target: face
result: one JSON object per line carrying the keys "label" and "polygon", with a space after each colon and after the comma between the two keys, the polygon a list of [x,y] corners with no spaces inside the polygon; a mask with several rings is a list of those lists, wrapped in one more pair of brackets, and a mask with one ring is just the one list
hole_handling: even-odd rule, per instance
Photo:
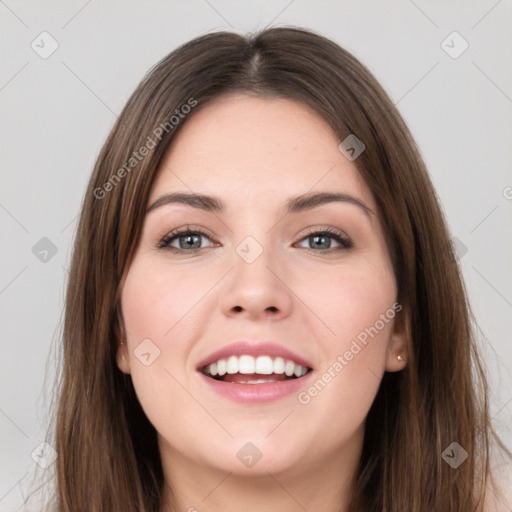
{"label": "face", "polygon": [[[166,155],[150,195],[141,241],[123,282],[122,311],[127,333],[126,344],[119,346],[117,360],[120,370],[130,373],[139,401],[157,432],[164,463],[195,463],[225,472],[282,474],[311,471],[320,464],[343,464],[344,459],[358,456],[367,415],[385,371],[397,371],[404,367],[397,354],[406,355],[405,341],[397,328],[396,284],[374,198],[356,168],[338,149],[340,141],[324,120],[308,107],[290,100],[232,95],[208,104],[186,121]],[[215,201],[175,202],[170,194],[210,195]],[[338,200],[304,200],[320,193],[339,194]]]}

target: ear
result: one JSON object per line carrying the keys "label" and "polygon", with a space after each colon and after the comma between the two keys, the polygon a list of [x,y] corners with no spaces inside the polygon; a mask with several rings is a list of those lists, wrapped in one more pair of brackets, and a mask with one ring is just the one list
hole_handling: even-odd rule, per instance
{"label": "ear", "polygon": [[397,314],[394,320],[393,330],[388,343],[386,358],[385,370],[391,372],[403,370],[407,364],[409,357],[408,340],[410,329],[408,328],[409,324],[409,314],[407,309],[403,307]]}
{"label": "ear", "polygon": [[116,361],[117,365],[122,372],[126,374],[130,374],[131,373],[129,357],[128,349],[124,341],[120,341],[122,342],[118,342],[116,357]]}
{"label": "ear", "polygon": [[[116,362],[118,367],[123,373],[127,374],[131,373],[128,348],[126,342],[126,332],[124,326],[124,321],[122,315],[120,305],[117,308],[117,321],[114,326],[114,333],[116,340],[117,344],[116,355]],[[122,279],[122,284],[124,284],[125,275]]]}

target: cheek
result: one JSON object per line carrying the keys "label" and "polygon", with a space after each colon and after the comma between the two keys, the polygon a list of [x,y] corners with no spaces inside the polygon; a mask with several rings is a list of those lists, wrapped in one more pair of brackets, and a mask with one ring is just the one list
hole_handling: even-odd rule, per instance
{"label": "cheek", "polygon": [[169,412],[175,410],[190,411],[190,397],[182,386],[188,387],[186,369],[184,363],[188,351],[187,336],[182,335],[193,327],[186,323],[194,316],[186,314],[205,292],[195,278],[192,272],[187,280],[171,274],[170,270],[165,271],[158,265],[135,259],[130,268],[123,287],[121,302],[122,312],[127,334],[131,377],[139,402],[150,421],[159,432],[164,432],[169,438]]}
{"label": "cheek", "polygon": [[133,340],[149,338],[153,339],[162,348],[175,333],[173,329],[179,325],[181,331],[187,323],[189,312],[206,294],[211,284],[200,278],[198,272],[190,272],[185,275],[170,271],[169,268],[160,268],[159,263],[139,265],[135,260],[127,276],[122,295],[122,311],[126,327]]}
{"label": "cheek", "polygon": [[304,405],[311,404],[316,414],[328,416],[328,421],[342,422],[338,404],[342,404],[347,414],[343,414],[343,421],[362,421],[370,407],[380,384],[385,365],[388,342],[393,330],[394,319],[399,307],[396,303],[396,283],[391,267],[385,263],[354,265],[342,272],[338,270],[329,275],[317,275],[315,293],[309,293],[312,310],[320,312],[321,319],[329,328],[328,333],[318,338],[317,342],[323,355],[316,381],[297,398]]}
{"label": "cheek", "polygon": [[370,330],[375,336],[374,326],[379,331],[378,335],[379,339],[389,337],[394,316],[393,305],[396,299],[396,284],[392,268],[382,259],[373,264],[369,261],[355,261],[345,267],[324,270],[315,274],[308,273],[308,278],[303,281],[297,293],[322,322],[326,329],[315,331],[322,334],[317,341],[322,347],[324,353],[332,355],[350,348],[351,341],[359,337],[362,342]]}

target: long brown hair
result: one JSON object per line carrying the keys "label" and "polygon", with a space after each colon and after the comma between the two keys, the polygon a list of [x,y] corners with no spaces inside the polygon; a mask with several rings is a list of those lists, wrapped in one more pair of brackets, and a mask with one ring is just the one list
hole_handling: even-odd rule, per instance
{"label": "long brown hair", "polygon": [[[56,463],[56,498],[59,511],[160,512],[164,480],[156,433],[137,400],[130,376],[119,371],[115,361],[117,344],[124,334],[120,306],[120,287],[140,238],[149,193],[163,157],[180,127],[204,105],[221,95],[239,92],[265,97],[283,97],[306,103],[322,116],[342,141],[354,133],[367,147],[354,163],[375,197],[386,235],[398,286],[398,301],[404,306],[399,320],[408,333],[409,357],[405,371],[385,374],[367,418],[363,448],[349,511],[388,512],[476,511],[481,507],[490,472],[489,451],[493,439],[506,450],[493,431],[489,416],[487,383],[475,341],[474,322],[443,214],[419,151],[396,108],[371,73],[355,57],[331,41],[311,31],[295,28],[271,28],[247,37],[227,32],[210,33],[184,44],[152,68],[130,98],[100,152],[84,198],[75,243],[68,284],[63,337],[63,361],[55,429]],[[456,470],[442,459],[442,451],[455,441],[470,455]],[[149,150],[144,158],[133,157],[143,145]]]}

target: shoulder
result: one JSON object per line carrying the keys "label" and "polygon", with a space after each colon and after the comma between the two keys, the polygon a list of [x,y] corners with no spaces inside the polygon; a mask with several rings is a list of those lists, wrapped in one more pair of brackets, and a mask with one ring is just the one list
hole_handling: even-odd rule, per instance
{"label": "shoulder", "polygon": [[488,485],[485,500],[484,507],[482,512],[510,512],[512,509],[512,462],[508,462],[503,464],[493,466],[491,470],[494,483],[494,487],[490,484]]}

